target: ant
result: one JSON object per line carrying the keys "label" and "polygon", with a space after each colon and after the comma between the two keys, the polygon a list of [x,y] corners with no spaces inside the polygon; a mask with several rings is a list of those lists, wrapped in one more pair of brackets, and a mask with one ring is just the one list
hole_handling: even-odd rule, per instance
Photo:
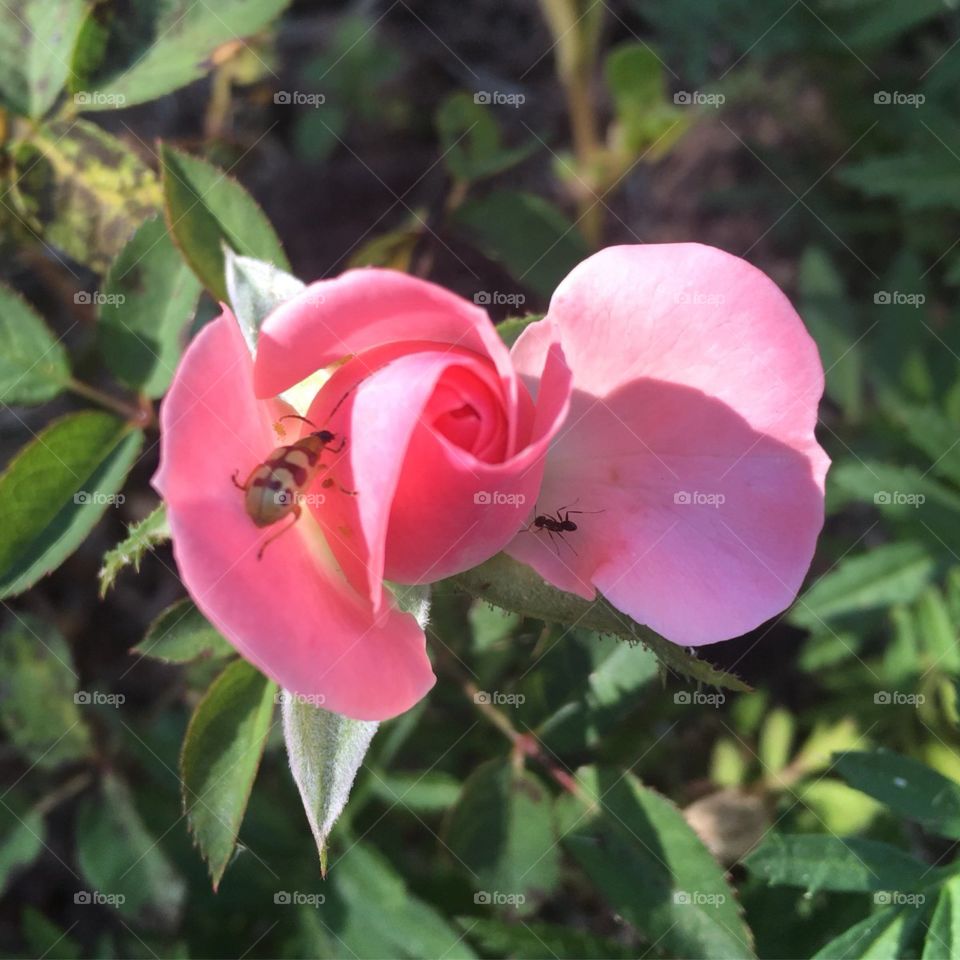
{"label": "ant", "polygon": [[554,514],[536,514],[531,524],[527,527],[526,532],[535,529],[539,531],[546,530],[559,556],[559,549],[556,545],[554,534],[578,556],[576,549],[566,540],[563,533],[578,531],[578,524],[570,518],[571,514],[597,514],[605,511],[594,511],[574,510],[568,509],[578,502],[579,498],[567,506],[559,508]]}

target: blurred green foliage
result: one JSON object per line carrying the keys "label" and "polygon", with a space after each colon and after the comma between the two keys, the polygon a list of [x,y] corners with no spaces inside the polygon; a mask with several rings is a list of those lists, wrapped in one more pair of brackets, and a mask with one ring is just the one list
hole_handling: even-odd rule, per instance
{"label": "blurred green foliage", "polygon": [[[635,0],[603,18],[571,0],[545,1],[542,43],[524,65],[469,66],[477,49],[428,24],[441,5],[399,18],[332,8],[317,19],[305,4],[248,0],[212,4],[9,0],[0,9],[0,216],[6,262],[0,296],[0,400],[19,448],[0,477],[0,587],[6,614],[0,638],[0,955],[41,957],[267,956],[354,957],[951,957],[960,955],[960,706],[960,326],[957,322],[960,56],[958,12],[940,0],[672,1]],[[108,647],[105,622],[75,598],[73,559],[119,497],[142,502],[126,537],[102,559],[101,590],[136,589],[131,568],[169,566],[168,529],[135,463],[154,447],[156,410],[190,332],[228,298],[252,337],[264,310],[297,288],[279,234],[234,168],[252,151],[256,161],[309,164],[311,191],[327,191],[344,161],[374,175],[346,197],[348,207],[377,180],[392,199],[388,214],[356,231],[339,261],[425,271],[453,263],[511,288],[511,305],[542,313],[557,282],[598,240],[711,239],[766,266],[790,292],[823,356],[827,388],[819,433],[832,458],[825,531],[808,586],[783,620],[710,656],[757,687],[753,693],[694,688],[667,677],[654,653],[584,629],[549,626],[471,600],[446,584],[436,588],[429,632],[441,680],[428,701],[379,729],[329,844],[326,881],[285,751],[273,686],[238,659],[190,601],[147,602],[119,653]],[[168,94],[201,101],[203,136],[175,130],[154,154],[154,115],[119,112]],[[357,152],[359,143],[414,157],[416,179],[396,189]],[[280,76],[284,36],[318,25],[319,41]],[[424,42],[450,52],[442,70],[424,68]],[[292,104],[294,90],[314,105],[266,115],[263,103]],[[540,97],[516,116],[492,92],[509,97]],[[81,588],[95,598],[99,553]],[[241,146],[227,131],[262,124]],[[515,316],[502,327],[510,339],[526,322]],[[324,237],[336,223],[307,224]]]}

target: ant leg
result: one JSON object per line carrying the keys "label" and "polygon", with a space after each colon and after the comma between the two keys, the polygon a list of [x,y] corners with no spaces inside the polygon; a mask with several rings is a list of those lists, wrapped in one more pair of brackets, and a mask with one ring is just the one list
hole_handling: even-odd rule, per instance
{"label": "ant leg", "polygon": [[557,547],[555,538],[553,533],[548,527],[547,531],[556,554],[559,558],[559,548]]}
{"label": "ant leg", "polygon": [[329,446],[325,446],[325,450],[331,453],[336,454],[342,451],[346,444],[346,438],[341,436],[341,440],[339,446],[335,448]]}
{"label": "ant leg", "polygon": [[559,537],[564,544],[577,556],[579,556],[578,552],[575,549],[572,545],[562,534],[558,534]]}
{"label": "ant leg", "polygon": [[262,559],[264,551],[268,545],[292,528],[300,518],[302,509],[299,503],[294,506],[292,513],[293,521],[268,538],[258,549],[257,556],[258,561]]}

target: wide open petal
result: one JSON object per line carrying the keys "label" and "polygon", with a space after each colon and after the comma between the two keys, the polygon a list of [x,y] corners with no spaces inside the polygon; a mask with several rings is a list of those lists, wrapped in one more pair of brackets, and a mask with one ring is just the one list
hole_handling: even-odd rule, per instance
{"label": "wide open petal", "polygon": [[378,268],[349,270],[335,278],[318,281],[278,308],[265,321],[259,335],[255,365],[255,382],[257,397],[277,396],[316,371],[344,358],[384,344],[406,341],[429,341],[472,351],[491,360],[503,381],[508,413],[516,402],[517,384],[509,353],[484,310],[440,286],[397,271]]}
{"label": "wide open petal", "polygon": [[[767,276],[747,262],[714,248],[698,244],[610,246],[582,262],[562,281],[553,295],[547,316],[558,325],[566,359],[574,373],[574,388],[600,398],[637,379],[651,379],[688,386],[727,404],[757,430],[802,448],[815,442],[812,433],[823,388],[823,373],[817,348],[788,299]],[[534,377],[549,339],[533,325],[518,341],[512,355],[519,372]]]}
{"label": "wide open petal", "polygon": [[[520,535],[507,550],[557,586],[590,598],[598,588],[620,609],[680,644],[714,643],[743,633],[784,609],[794,598],[809,564],[823,519],[823,483],[828,461],[812,435],[823,375],[816,349],[787,300],[762,273],[731,256],[692,244],[661,247],[612,248],[581,264],[558,288],[548,316],[557,323],[573,369],[575,389],[570,414],[550,453],[538,509],[543,514],[571,504],[578,529],[552,541],[544,531]],[[549,335],[533,326],[515,346],[515,362],[526,375],[535,368]]]}
{"label": "wide open petal", "polygon": [[274,402],[255,400],[252,362],[234,317],[227,312],[202,330],[188,348],[161,410],[161,467],[153,482],[167,503],[175,555],[183,581],[199,608],[245,658],[286,688],[300,694],[323,698],[325,708],[360,719],[384,719],[405,711],[426,694],[434,681],[422,632],[413,617],[388,606],[375,616],[369,601],[356,594],[338,572],[309,510],[257,560],[258,547],[276,528],[257,529],[245,512],[243,495],[230,481],[234,469],[244,476],[278,444],[272,425],[282,408]]}

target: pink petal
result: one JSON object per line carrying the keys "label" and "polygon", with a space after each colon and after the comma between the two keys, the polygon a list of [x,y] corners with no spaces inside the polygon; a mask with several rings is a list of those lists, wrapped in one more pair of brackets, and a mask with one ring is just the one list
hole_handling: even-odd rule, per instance
{"label": "pink petal", "polygon": [[[347,437],[347,445],[332,473],[338,484],[357,491],[355,498],[331,489],[315,511],[341,568],[357,589],[378,604],[383,577],[402,583],[432,582],[475,565],[501,549],[514,536],[539,485],[546,446],[562,420],[569,390],[569,374],[556,347],[544,377],[543,399],[535,413],[525,391],[518,405],[518,428],[523,449],[506,459],[506,411],[495,370],[474,354],[459,349],[427,350],[396,356],[405,345],[394,344],[362,354],[339,370],[318,396],[308,415],[315,423],[323,423],[332,404],[355,384],[330,428]],[[452,410],[462,415],[466,404],[475,423],[465,426],[450,420]],[[484,492],[500,502],[485,503]]]}
{"label": "pink petal", "polygon": [[272,424],[287,409],[274,401],[256,401],[253,390],[253,365],[234,317],[227,311],[201,331],[187,350],[161,411],[161,467],[153,482],[166,501],[178,567],[188,591],[203,613],[248,660],[291,692],[319,698],[324,708],[360,719],[384,719],[403,712],[424,696],[434,682],[422,631],[413,617],[388,606],[375,616],[369,601],[357,595],[339,575],[312,515],[306,509],[297,524],[268,547],[261,561],[256,558],[258,547],[279,528],[257,529],[245,511],[243,494],[231,484],[231,472],[238,469],[242,479],[278,445]]}
{"label": "pink petal", "polygon": [[502,378],[510,416],[516,400],[516,379],[508,352],[484,310],[436,284],[392,270],[375,268],[350,270],[335,278],[316,282],[268,316],[260,332],[255,363],[256,396],[267,397],[278,395],[316,371],[344,358],[391,342],[428,341],[469,350],[491,360]]}
{"label": "pink petal", "polygon": [[[579,265],[557,289],[547,316],[560,327],[562,346],[575,375],[570,416],[550,452],[537,510],[543,515],[571,503],[578,529],[551,538],[544,530],[520,534],[508,550],[558,586],[590,598],[598,588],[616,607],[679,644],[696,645],[727,639],[750,630],[791,604],[806,573],[823,519],[823,483],[829,461],[816,442],[813,430],[824,378],[816,348],[787,299],[767,277],[744,261],[708,247],[686,244],[608,248]],[[536,324],[514,346],[515,364],[526,377],[534,376],[550,336]]]}

